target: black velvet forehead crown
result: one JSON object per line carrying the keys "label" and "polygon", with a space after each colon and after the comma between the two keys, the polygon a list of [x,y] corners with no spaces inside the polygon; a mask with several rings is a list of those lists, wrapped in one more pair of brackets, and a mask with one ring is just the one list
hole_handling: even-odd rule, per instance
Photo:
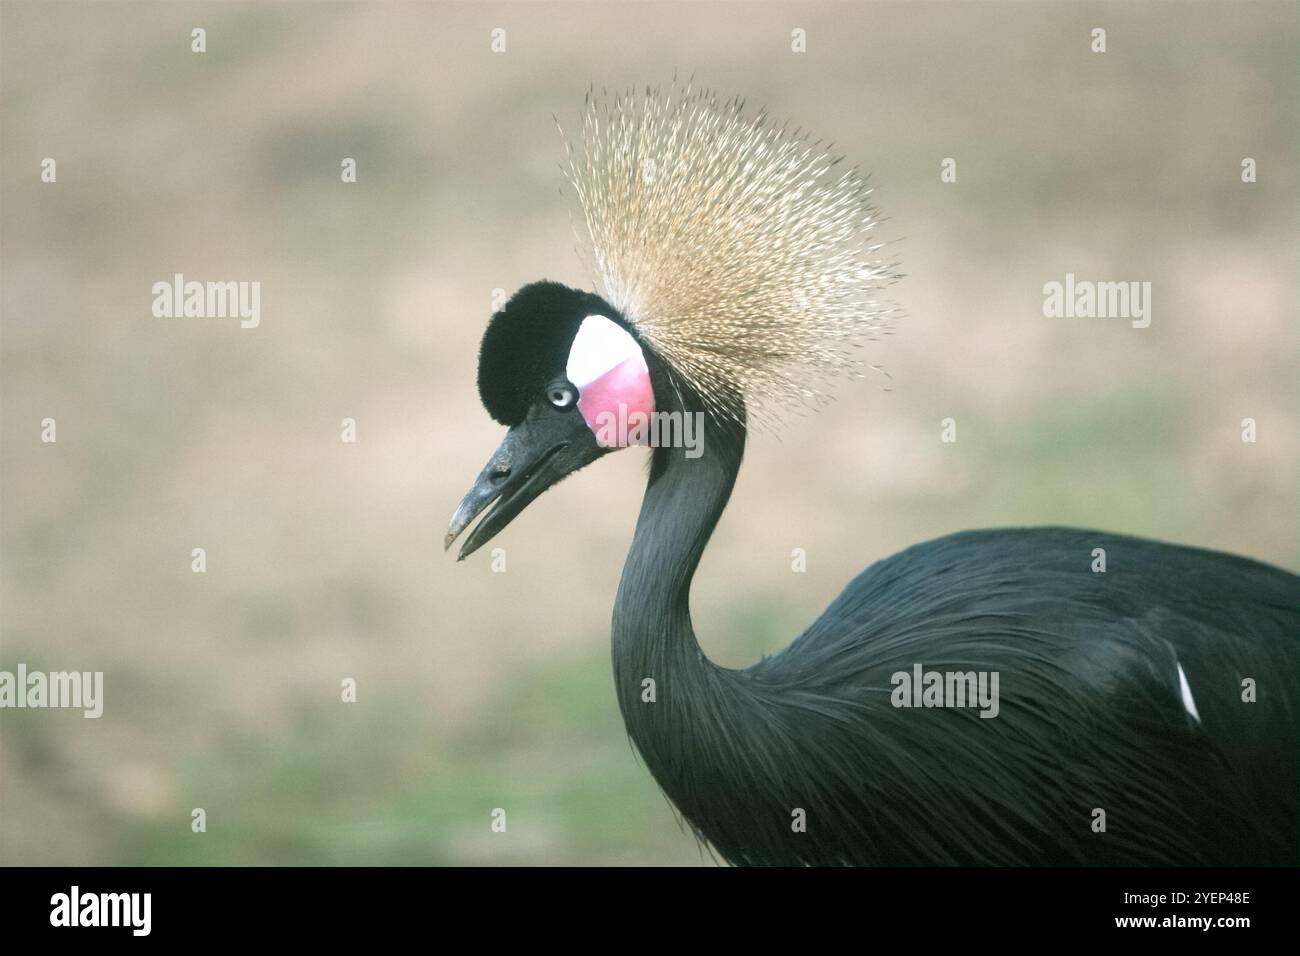
{"label": "black velvet forehead crown", "polygon": [[530,405],[539,400],[545,387],[556,379],[563,379],[571,344],[582,321],[589,315],[600,314],[622,324],[622,317],[599,296],[549,281],[540,281],[525,286],[515,293],[502,309],[493,315],[484,334],[479,353],[478,386],[483,404],[491,416],[503,425],[512,426],[523,420]]}

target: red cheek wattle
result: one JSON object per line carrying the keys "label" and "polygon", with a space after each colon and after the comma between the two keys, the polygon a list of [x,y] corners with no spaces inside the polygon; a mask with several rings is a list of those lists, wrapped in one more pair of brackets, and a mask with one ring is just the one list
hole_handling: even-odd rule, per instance
{"label": "red cheek wattle", "polygon": [[[626,434],[626,429],[610,431],[609,422],[636,421],[629,417],[638,412],[648,417],[654,410],[654,397],[647,369],[640,356],[632,356],[581,387],[578,408],[587,424],[598,437],[607,434]],[[616,441],[608,447],[623,447]]]}

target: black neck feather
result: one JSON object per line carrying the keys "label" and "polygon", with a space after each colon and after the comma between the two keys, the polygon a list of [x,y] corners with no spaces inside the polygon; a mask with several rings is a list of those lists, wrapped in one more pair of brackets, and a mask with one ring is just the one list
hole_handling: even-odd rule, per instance
{"label": "black neck feather", "polygon": [[[754,723],[744,718],[758,703],[743,672],[718,667],[706,658],[695,637],[689,609],[689,587],[706,545],[728,501],[741,464],[746,438],[745,424],[705,417],[702,455],[691,459],[683,448],[655,448],[648,483],[631,548],[624,567],[613,617],[613,661],[617,695],[628,732],[653,775],[692,826],[729,856],[726,840],[706,824],[719,809],[716,795],[735,791],[725,754],[744,753],[747,743],[733,736]],[[659,410],[685,411],[700,407],[675,389]]]}

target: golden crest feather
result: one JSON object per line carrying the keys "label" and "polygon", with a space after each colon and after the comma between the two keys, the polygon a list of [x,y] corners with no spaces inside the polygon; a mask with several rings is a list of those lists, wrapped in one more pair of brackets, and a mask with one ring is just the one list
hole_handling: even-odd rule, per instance
{"label": "golden crest feather", "polygon": [[712,92],[674,83],[667,92],[649,88],[602,99],[588,92],[578,142],[566,137],[568,160],[565,174],[581,212],[575,229],[603,296],[633,324],[639,333],[717,412],[735,417],[742,394],[751,420],[771,424],[784,409],[821,403],[825,379],[860,370],[852,346],[886,333],[896,310],[878,298],[883,287],[897,277],[891,264],[876,257],[882,245],[872,237],[877,218],[867,179],[854,170],[836,173],[840,158],[807,134],[771,123],[764,111],[748,119],[741,99],[720,102]]}

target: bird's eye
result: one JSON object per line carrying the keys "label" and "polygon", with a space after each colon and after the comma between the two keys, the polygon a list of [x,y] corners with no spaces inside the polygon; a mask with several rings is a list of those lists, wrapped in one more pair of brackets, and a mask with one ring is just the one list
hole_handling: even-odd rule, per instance
{"label": "bird's eye", "polygon": [[557,385],[547,389],[547,398],[556,409],[566,409],[573,406],[577,400],[576,392],[569,385]]}

